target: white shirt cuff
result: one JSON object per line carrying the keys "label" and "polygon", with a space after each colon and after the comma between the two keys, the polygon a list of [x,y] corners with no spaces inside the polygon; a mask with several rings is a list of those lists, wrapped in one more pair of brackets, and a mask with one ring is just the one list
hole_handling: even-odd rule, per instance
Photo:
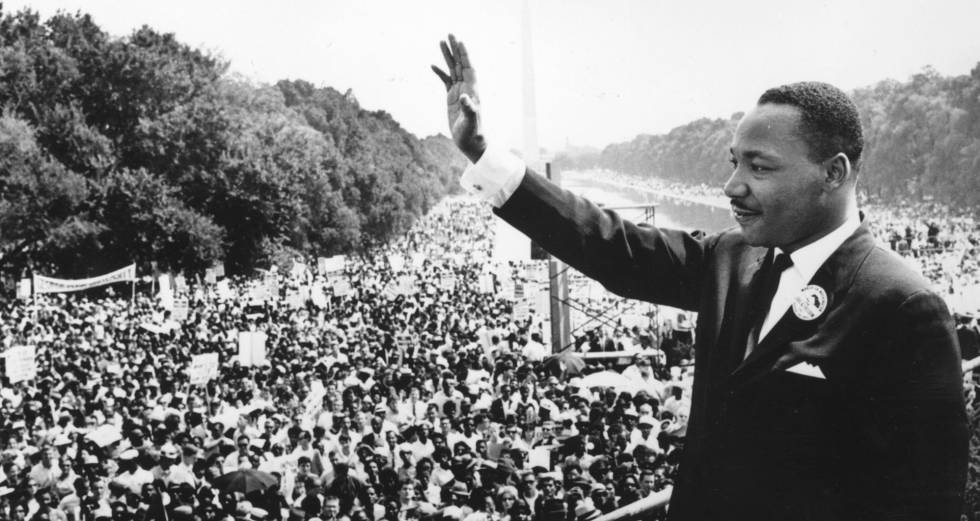
{"label": "white shirt cuff", "polygon": [[461,186],[471,194],[484,201],[488,202],[495,207],[501,207],[516,190],[522,181],[526,170],[526,165],[521,159],[507,151],[490,146],[487,147],[479,160],[465,169],[460,181]]}

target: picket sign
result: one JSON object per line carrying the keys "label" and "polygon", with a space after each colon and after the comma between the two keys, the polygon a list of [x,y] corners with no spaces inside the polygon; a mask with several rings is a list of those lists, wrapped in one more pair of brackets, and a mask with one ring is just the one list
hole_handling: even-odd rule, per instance
{"label": "picket sign", "polygon": [[203,354],[193,355],[187,370],[191,385],[204,385],[212,379],[217,377],[218,373],[218,353],[205,353]]}

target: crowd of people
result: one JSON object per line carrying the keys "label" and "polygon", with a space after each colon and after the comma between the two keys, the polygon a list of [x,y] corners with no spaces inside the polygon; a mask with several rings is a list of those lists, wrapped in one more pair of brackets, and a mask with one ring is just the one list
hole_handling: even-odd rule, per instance
{"label": "crowd of people", "polygon": [[[14,382],[6,370],[0,381],[0,519],[49,521],[222,519],[363,520],[454,519],[472,521],[585,521],[670,488],[684,440],[691,388],[691,317],[661,314],[627,322],[611,318],[576,325],[568,352],[552,357],[545,306],[532,297],[547,281],[533,264],[493,260],[491,211],[466,199],[447,199],[400,240],[360,257],[348,256],[341,270],[319,273],[312,260],[256,276],[180,283],[168,297],[142,283],[132,299],[127,285],[0,302],[1,347],[33,346],[37,375]],[[218,353],[217,372],[202,379],[190,366],[207,353]],[[260,349],[243,348],[243,333],[263,333]],[[177,316],[175,302],[187,298],[188,311]]]}

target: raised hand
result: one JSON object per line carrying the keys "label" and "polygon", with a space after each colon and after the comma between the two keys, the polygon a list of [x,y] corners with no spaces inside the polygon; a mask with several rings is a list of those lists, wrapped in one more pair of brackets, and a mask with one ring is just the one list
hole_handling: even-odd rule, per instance
{"label": "raised hand", "polygon": [[471,66],[465,45],[450,34],[447,41],[440,41],[440,47],[448,68],[448,74],[433,64],[432,69],[443,82],[447,90],[447,109],[449,125],[454,142],[463,154],[474,163],[481,157],[487,146],[480,127],[479,100],[477,95],[475,71]]}

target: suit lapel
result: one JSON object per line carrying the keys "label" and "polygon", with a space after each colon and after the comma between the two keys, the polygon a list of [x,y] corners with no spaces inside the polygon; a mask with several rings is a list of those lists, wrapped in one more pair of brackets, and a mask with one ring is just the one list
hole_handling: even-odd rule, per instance
{"label": "suit lapel", "polygon": [[861,262],[867,256],[874,244],[874,240],[866,226],[862,224],[821,266],[808,283],[819,287],[826,291],[828,300],[825,311],[819,316],[809,321],[797,317],[791,306],[745,360],[738,365],[731,376],[734,383],[752,380],[768,371],[783,352],[787,350],[792,341],[812,335],[834,310],[840,296],[849,286]]}
{"label": "suit lapel", "polygon": [[728,338],[728,365],[725,372],[727,374],[741,363],[745,353],[746,345],[745,340],[749,331],[752,313],[752,295],[758,293],[758,287],[761,282],[760,271],[766,260],[768,250],[758,250],[758,252],[754,259],[744,265],[738,274],[737,287],[726,305],[724,338]]}

